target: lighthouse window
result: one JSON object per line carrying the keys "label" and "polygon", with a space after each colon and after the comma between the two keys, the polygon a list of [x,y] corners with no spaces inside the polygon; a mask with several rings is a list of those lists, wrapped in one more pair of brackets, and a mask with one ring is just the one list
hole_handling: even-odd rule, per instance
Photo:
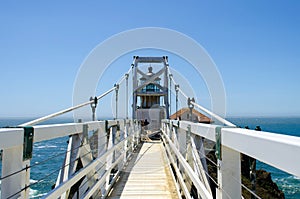
{"label": "lighthouse window", "polygon": [[159,88],[157,88],[157,86],[153,84],[148,84],[146,87],[146,92],[159,92]]}

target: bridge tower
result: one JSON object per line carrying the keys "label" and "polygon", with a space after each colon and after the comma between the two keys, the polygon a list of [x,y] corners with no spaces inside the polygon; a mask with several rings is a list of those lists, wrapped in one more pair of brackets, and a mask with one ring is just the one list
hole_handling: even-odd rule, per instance
{"label": "bridge tower", "polygon": [[[168,74],[168,56],[158,57],[144,57],[134,56],[133,67],[133,111],[132,115],[133,119],[143,120],[147,120],[149,123],[148,130],[159,130],[160,126],[160,121],[165,118],[169,118],[169,109]],[[159,65],[159,69],[154,70],[151,64]],[[146,66],[148,71],[142,71],[140,65]]]}

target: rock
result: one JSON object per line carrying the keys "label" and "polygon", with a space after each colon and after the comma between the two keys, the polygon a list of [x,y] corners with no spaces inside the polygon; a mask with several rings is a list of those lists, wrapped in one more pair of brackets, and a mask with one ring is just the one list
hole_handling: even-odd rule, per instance
{"label": "rock", "polygon": [[283,199],[285,198],[284,193],[280,190],[279,189],[276,183],[273,182],[271,177],[271,173],[268,172],[264,170],[257,170],[256,173],[257,178],[256,180],[257,186],[256,191],[259,196],[263,196],[263,198],[278,198]]}
{"label": "rock", "polygon": [[[256,170],[256,180],[255,184],[256,188],[256,194],[260,197],[264,198],[265,199],[283,199],[285,198],[284,193],[280,190],[279,189],[276,183],[272,181],[271,175],[272,174],[264,170]],[[242,184],[251,189],[252,185],[251,186],[250,175],[249,162],[247,156],[242,155],[241,158],[241,166]],[[210,151],[207,155],[207,157],[212,161],[207,161],[208,167],[208,172],[211,177],[217,182],[217,168],[215,164],[216,164],[217,160],[215,155],[215,151]],[[250,192],[243,188],[242,189],[242,194],[245,199],[249,199],[252,197],[251,196]],[[211,179],[210,183],[214,198],[215,198],[215,191],[217,186],[216,185]]]}

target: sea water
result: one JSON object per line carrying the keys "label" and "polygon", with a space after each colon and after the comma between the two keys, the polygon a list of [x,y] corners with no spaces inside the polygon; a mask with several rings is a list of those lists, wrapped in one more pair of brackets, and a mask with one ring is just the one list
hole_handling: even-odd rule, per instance
{"label": "sea water", "polygon": [[[51,190],[55,183],[60,169],[64,160],[66,150],[67,146],[68,137],[63,137],[41,142],[34,143],[33,152],[33,156],[31,160],[31,166],[30,177],[31,175],[30,184],[31,184],[29,192],[31,198],[40,198],[45,195]],[[10,119],[0,119],[0,127],[6,127],[8,126],[13,127],[18,125],[33,120],[30,118],[12,118]],[[72,119],[67,119],[64,118],[60,119],[53,119],[41,124],[45,124],[68,123],[73,122]],[[0,172],[2,167],[0,164]]]}
{"label": "sea water", "polygon": [[[66,150],[68,137],[64,137],[43,142],[35,143],[34,146],[33,157],[31,161],[31,165],[36,165],[31,170],[31,176],[30,183],[39,182],[30,187],[30,194],[31,198],[40,198],[50,191],[55,183],[60,168],[61,168],[64,158],[64,153]],[[247,126],[251,129],[255,129],[256,126],[260,126],[263,131],[267,131],[277,133],[295,136],[300,136],[300,117],[268,118],[253,118],[240,117],[236,118],[227,119],[239,126],[243,127]],[[263,169],[271,173],[272,178],[284,193],[286,198],[291,199],[300,198],[300,179],[297,177],[284,172],[261,162],[257,162],[257,169]],[[9,126],[15,126],[31,120],[27,118],[10,119],[4,118],[6,119],[0,119],[0,127]],[[63,123],[72,122],[72,119],[57,119],[46,122],[47,124],[56,123]]]}
{"label": "sea water", "polygon": [[[263,131],[271,132],[288,135],[296,136],[300,137],[300,117],[282,117],[270,118],[266,117],[258,118],[250,118],[240,117],[238,118],[229,118],[230,121],[239,126],[242,127],[248,126],[251,129],[255,129],[256,126],[260,126]],[[300,178],[287,173],[268,165],[261,162],[257,161],[257,169],[263,169],[271,173],[271,176],[273,180],[284,193],[287,199],[300,199]],[[298,156],[293,158],[299,158]],[[285,154],[288,155],[290,154]]]}

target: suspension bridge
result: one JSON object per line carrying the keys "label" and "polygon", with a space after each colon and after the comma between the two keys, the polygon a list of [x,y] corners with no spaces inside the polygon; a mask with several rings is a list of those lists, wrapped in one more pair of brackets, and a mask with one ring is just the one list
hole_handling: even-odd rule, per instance
{"label": "suspension bridge", "polygon": [[[167,57],[140,57],[136,56],[129,70],[118,83],[102,94],[96,97],[92,97],[86,102],[35,120],[20,125],[14,128],[0,128],[0,145],[2,161],[1,188],[1,198],[30,198],[30,187],[42,182],[47,176],[57,175],[57,180],[49,192],[41,197],[46,198],[208,198],[243,198],[241,188],[248,190],[253,198],[264,198],[257,195],[254,188],[245,186],[241,180],[241,153],[296,176],[300,176],[300,160],[297,156],[300,152],[300,138],[268,132],[257,131],[240,128],[197,103],[193,98],[186,95],[174,78],[170,70]],[[68,136],[68,142],[66,151],[59,154],[65,156],[58,170],[53,171],[34,182],[30,181],[31,171],[41,164],[47,165],[58,154],[36,163],[31,161],[34,151],[34,143]],[[91,106],[91,121],[79,120],[73,123],[63,123],[44,125],[39,124],[51,119],[86,106]],[[114,92],[116,97],[115,120],[98,121],[95,115],[98,101]],[[182,94],[187,103],[189,119],[185,120],[170,120],[170,115],[172,95],[172,90],[175,94],[176,114],[178,110],[178,96]],[[213,119],[213,123],[198,123],[192,112],[196,109],[204,113]],[[157,63],[162,65],[161,69],[156,71],[149,65],[148,71],[142,71],[138,64],[153,64]],[[126,118],[118,118],[118,110],[120,106],[125,106],[126,110]],[[207,167],[208,161],[215,166],[216,176],[212,176]],[[119,96],[120,84],[125,84],[125,96]],[[128,91],[128,78],[132,78],[132,96]],[[212,160],[207,156],[208,150],[213,152],[217,161]],[[132,97],[132,115],[129,117],[129,97]],[[122,105],[119,98],[125,99]]]}

